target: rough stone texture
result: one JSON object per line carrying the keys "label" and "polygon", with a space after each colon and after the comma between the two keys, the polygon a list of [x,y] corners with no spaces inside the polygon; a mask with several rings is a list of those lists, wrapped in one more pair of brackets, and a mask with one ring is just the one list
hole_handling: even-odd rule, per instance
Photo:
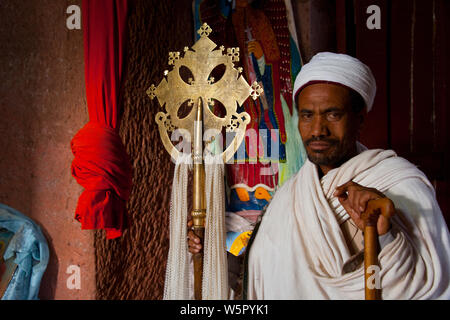
{"label": "rough stone texture", "polygon": [[157,85],[162,79],[164,70],[168,69],[168,51],[182,51],[185,46],[191,46],[194,40],[191,1],[179,0],[156,1],[137,0],[130,14],[129,22],[130,42],[128,52],[128,70],[124,96],[124,114],[121,127],[121,134],[134,168],[134,184],[128,208],[131,219],[131,225],[121,238],[106,241],[104,231],[96,231],[95,238],[97,299],[161,299],[163,293],[165,269],[168,250],[169,204],[173,172],[173,165],[168,154],[163,148],[155,120],[156,113],[162,109],[156,101],[151,101],[145,92],[151,84]]}
{"label": "rough stone texture", "polygon": [[[82,189],[71,176],[70,165],[73,158],[70,148],[70,140],[88,119],[85,97],[84,76],[83,39],[81,30],[68,30],[66,26],[68,5],[81,5],[81,0],[62,1],[44,0],[2,0],[0,4],[0,43],[0,202],[17,209],[30,217],[40,225],[49,243],[51,258],[41,284],[40,299],[95,299],[95,265],[93,243],[93,231],[82,231],[78,222],[73,219],[75,206]],[[69,290],[65,284],[69,276],[66,271],[70,265],[80,265],[81,277],[81,290]]]}

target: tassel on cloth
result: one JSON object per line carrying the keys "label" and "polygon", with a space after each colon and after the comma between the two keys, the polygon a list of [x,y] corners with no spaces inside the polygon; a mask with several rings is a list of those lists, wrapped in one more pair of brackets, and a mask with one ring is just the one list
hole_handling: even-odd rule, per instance
{"label": "tassel on cloth", "polygon": [[209,156],[205,157],[205,175],[206,215],[204,249],[203,278],[202,285],[202,300],[221,300],[228,299],[228,269],[226,249],[225,207],[224,165],[221,154],[217,156]]}
{"label": "tassel on cloth", "polygon": [[[225,208],[224,164],[221,156],[206,156],[205,161],[205,184],[206,212],[202,290],[202,300],[221,300],[228,299],[228,271],[226,249]],[[190,155],[181,155],[176,162],[171,197],[170,220],[170,245],[166,270],[164,300],[188,300],[193,298],[193,290],[190,263],[192,262],[188,254],[187,237],[187,212],[188,172],[192,166],[192,160]]]}
{"label": "tassel on cloth", "polygon": [[189,287],[189,267],[187,237],[187,227],[188,207],[187,203],[188,181],[188,173],[192,166],[192,159],[190,154],[181,154],[178,158],[175,167],[172,188],[170,211],[170,245],[166,269],[164,293],[163,300],[187,300],[190,298]]}

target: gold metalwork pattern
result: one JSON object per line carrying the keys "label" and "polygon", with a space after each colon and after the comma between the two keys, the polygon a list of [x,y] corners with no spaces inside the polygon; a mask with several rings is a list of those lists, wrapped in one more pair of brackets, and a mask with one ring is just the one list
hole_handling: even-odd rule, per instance
{"label": "gold metalwork pattern", "polygon": [[[239,61],[239,48],[228,48],[225,54],[224,46],[219,47],[208,37],[212,30],[205,22],[198,31],[200,38],[191,48],[184,47],[183,55],[179,52],[170,52],[168,62],[174,69],[164,72],[165,76],[157,87],[152,84],[146,92],[151,99],[157,98],[160,105],[165,108],[166,112],[158,112],[156,119],[161,137],[166,149],[176,161],[179,153],[170,140],[168,133],[173,131],[177,128],[186,134],[182,136],[190,141],[194,135],[194,123],[196,115],[196,105],[202,98],[203,114],[203,131],[213,129],[220,133],[225,126],[227,132],[235,132],[236,134],[232,143],[228,145],[222,155],[225,162],[229,160],[237,150],[244,137],[246,126],[250,121],[250,115],[245,112],[238,113],[237,109],[250,95],[254,100],[262,93],[262,89],[256,82],[250,87],[241,74],[243,68],[235,68],[234,63]],[[217,116],[210,110],[209,106],[214,104],[214,100],[218,101],[224,106],[226,113],[223,118]],[[214,69],[221,65],[225,66],[224,75],[219,79],[214,79],[211,74]],[[185,103],[192,108],[188,115],[182,118],[178,116],[179,108]],[[180,74],[180,67],[186,67],[193,75],[187,81],[183,80]]]}

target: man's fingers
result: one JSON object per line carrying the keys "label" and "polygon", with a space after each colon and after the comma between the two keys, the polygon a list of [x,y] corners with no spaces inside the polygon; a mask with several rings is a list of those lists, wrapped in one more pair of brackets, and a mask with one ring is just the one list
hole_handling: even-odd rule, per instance
{"label": "man's fingers", "polygon": [[350,212],[348,212],[352,210],[351,205],[348,199],[349,198],[338,198],[339,201],[346,211],[350,214]]}
{"label": "man's fingers", "polygon": [[193,225],[193,221],[191,220],[190,219],[187,223],[188,231],[187,235],[188,245],[188,249],[191,254],[199,253],[202,248],[201,242],[199,237],[190,229]]}
{"label": "man's fingers", "polygon": [[201,251],[202,245],[200,244],[200,240],[199,237],[196,236],[192,230],[191,229],[188,233],[188,244],[189,252],[193,253],[197,253]]}
{"label": "man's fingers", "polygon": [[372,199],[374,197],[369,193],[363,193],[360,197],[358,201],[358,204],[359,210],[361,213],[365,211],[366,210],[368,201]]}
{"label": "man's fingers", "polygon": [[348,214],[349,214],[353,221],[359,221],[361,219],[361,215],[356,211],[352,208],[348,208],[350,209],[346,210]]}
{"label": "man's fingers", "polygon": [[334,197],[335,196],[339,198],[346,198],[347,196],[346,190],[342,189],[336,189],[334,193]]}
{"label": "man's fingers", "polygon": [[348,204],[351,208],[357,212],[361,213],[365,210],[365,206],[361,204],[361,199],[362,193],[359,191],[362,191],[363,187],[356,183],[351,180],[346,183],[342,185],[337,187],[334,195],[339,198],[348,199]]}
{"label": "man's fingers", "polygon": [[[352,219],[361,230],[364,226],[364,222],[362,221],[361,214],[365,212],[367,208],[367,205],[370,200],[374,200],[385,196],[380,192],[373,188],[368,188],[360,185],[352,181],[346,183],[337,187],[334,195],[337,197],[341,204]],[[380,223],[381,227],[378,227],[378,231],[385,232],[383,231],[389,227],[389,223]]]}
{"label": "man's fingers", "polygon": [[199,249],[189,246],[189,251],[191,254],[195,254],[200,252],[200,249]]}
{"label": "man's fingers", "polygon": [[341,198],[344,197],[342,198],[347,198],[347,188],[342,186],[341,187],[337,187],[334,193],[334,196]]}
{"label": "man's fingers", "polygon": [[364,212],[360,210],[360,199],[362,195],[358,190],[354,190],[354,188],[352,187],[350,187],[350,191],[348,192],[349,196],[349,200],[351,201],[351,205],[352,209],[358,213],[361,213]]}
{"label": "man's fingers", "polygon": [[199,252],[202,247],[201,244],[197,243],[193,242],[195,241],[189,240],[188,243],[189,249],[191,249],[197,252]]}
{"label": "man's fingers", "polygon": [[343,195],[347,193],[349,187],[356,184],[351,180],[337,187],[336,188],[335,193],[334,191],[334,196],[340,197],[345,196]]}
{"label": "man's fingers", "polygon": [[355,210],[354,201],[354,194],[350,194],[346,197],[339,197],[338,199],[341,204],[351,217],[359,217],[360,215],[358,210]]}
{"label": "man's fingers", "polygon": [[198,244],[200,243],[200,238],[194,234],[195,233],[191,230],[189,231],[188,232],[188,238],[189,240],[194,242]]}
{"label": "man's fingers", "polygon": [[361,229],[362,227],[361,215],[352,208],[348,199],[342,200],[344,199],[338,198],[341,204],[354,222],[357,226],[357,227]]}

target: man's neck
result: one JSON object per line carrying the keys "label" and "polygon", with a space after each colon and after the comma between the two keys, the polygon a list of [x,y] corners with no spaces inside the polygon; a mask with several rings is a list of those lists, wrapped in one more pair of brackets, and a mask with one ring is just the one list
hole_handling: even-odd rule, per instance
{"label": "man's neck", "polygon": [[318,167],[319,179],[323,177],[325,175],[331,170],[337,167],[338,166],[329,166],[319,165]]}

